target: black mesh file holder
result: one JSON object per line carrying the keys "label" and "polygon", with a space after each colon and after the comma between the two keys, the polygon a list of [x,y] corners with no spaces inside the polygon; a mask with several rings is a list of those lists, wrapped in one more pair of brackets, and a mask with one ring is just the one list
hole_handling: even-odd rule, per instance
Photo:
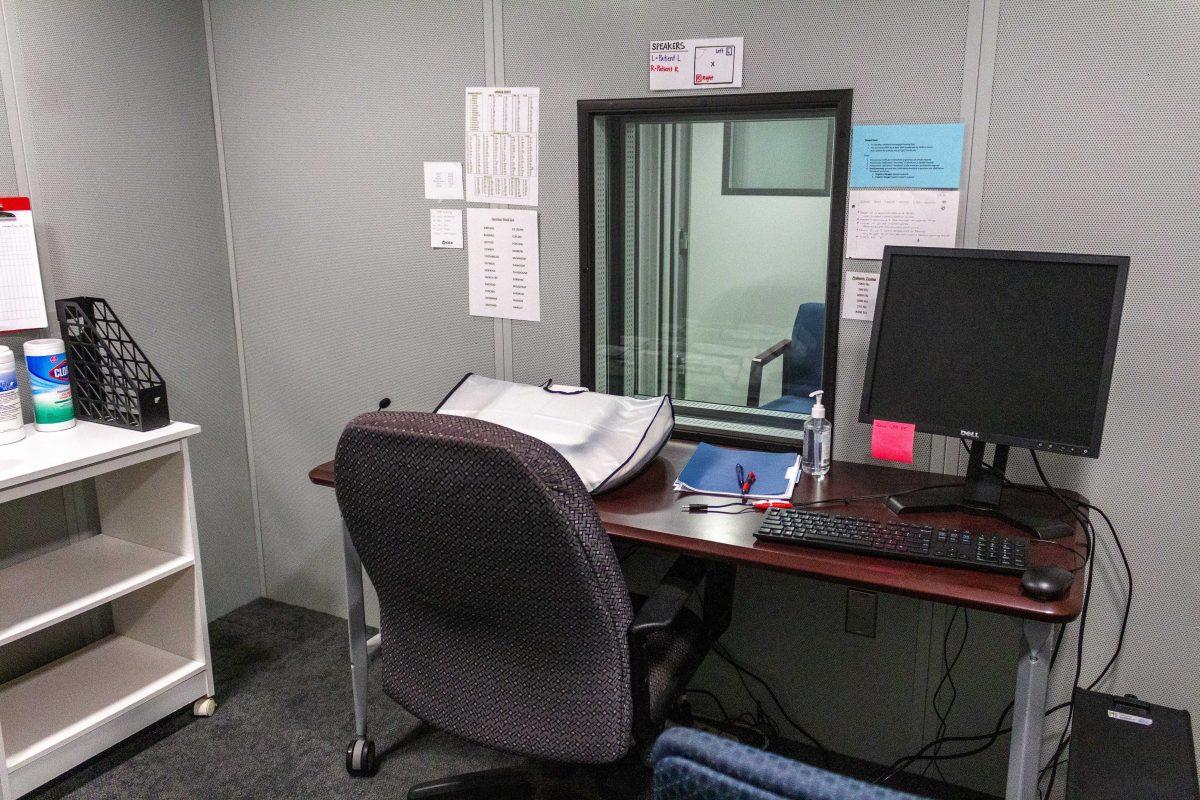
{"label": "black mesh file holder", "polygon": [[107,302],[101,298],[78,297],[56,300],[57,316],[65,346],[75,412],[78,419],[141,431],[146,431],[169,425],[170,417],[165,384],[160,374],[138,346]]}

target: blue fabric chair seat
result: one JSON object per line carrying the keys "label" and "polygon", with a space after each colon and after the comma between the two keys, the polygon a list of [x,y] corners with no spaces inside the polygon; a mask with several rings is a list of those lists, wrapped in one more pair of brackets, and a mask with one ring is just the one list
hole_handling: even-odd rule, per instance
{"label": "blue fabric chair seat", "polygon": [[654,800],[920,800],[914,796],[857,780],[688,728],[674,728],[662,733],[651,752],[654,771]]}
{"label": "blue fabric chair seat", "polygon": [[806,396],[804,397],[793,395],[782,395],[782,396],[761,406],[761,408],[794,413],[811,414],[814,403],[814,399]]}
{"label": "blue fabric chair seat", "polygon": [[[777,354],[782,357],[781,397],[761,405],[762,408],[810,415],[814,402],[808,394],[821,388],[824,349],[825,303],[809,302],[799,305],[787,347]],[[752,366],[748,405],[757,405],[756,377],[761,380],[762,366]]]}

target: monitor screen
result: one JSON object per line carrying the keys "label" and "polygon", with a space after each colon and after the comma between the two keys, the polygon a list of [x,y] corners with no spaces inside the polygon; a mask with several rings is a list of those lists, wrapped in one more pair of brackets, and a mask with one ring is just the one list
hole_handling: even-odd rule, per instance
{"label": "monitor screen", "polygon": [[898,247],[885,250],[860,417],[865,423],[877,419],[915,423],[917,430],[1080,455],[1098,455],[1128,264],[1126,257],[1088,256],[951,249]]}

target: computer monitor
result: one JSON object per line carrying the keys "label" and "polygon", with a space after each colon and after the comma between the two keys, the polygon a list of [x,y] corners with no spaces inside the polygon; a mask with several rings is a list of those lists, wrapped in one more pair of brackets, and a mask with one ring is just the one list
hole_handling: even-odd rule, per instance
{"label": "computer monitor", "polygon": [[[1099,454],[1129,263],[1128,257],[919,247],[885,247],[860,412],[862,423],[879,419],[916,424],[916,430],[971,440],[967,480],[963,487],[894,497],[888,503],[895,511],[960,509],[997,515],[1043,536],[1064,535],[1071,527],[1021,508],[1020,499],[1002,490],[1009,445],[1091,458]],[[987,441],[998,445],[991,468],[983,466],[983,450]]]}

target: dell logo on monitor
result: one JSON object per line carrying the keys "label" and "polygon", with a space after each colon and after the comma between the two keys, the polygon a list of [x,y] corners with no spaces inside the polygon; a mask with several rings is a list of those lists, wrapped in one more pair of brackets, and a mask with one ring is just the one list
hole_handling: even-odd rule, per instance
{"label": "dell logo on monitor", "polygon": [[979,433],[975,431],[962,429],[964,430],[960,430],[960,436],[973,439],[980,439],[981,437]]}

